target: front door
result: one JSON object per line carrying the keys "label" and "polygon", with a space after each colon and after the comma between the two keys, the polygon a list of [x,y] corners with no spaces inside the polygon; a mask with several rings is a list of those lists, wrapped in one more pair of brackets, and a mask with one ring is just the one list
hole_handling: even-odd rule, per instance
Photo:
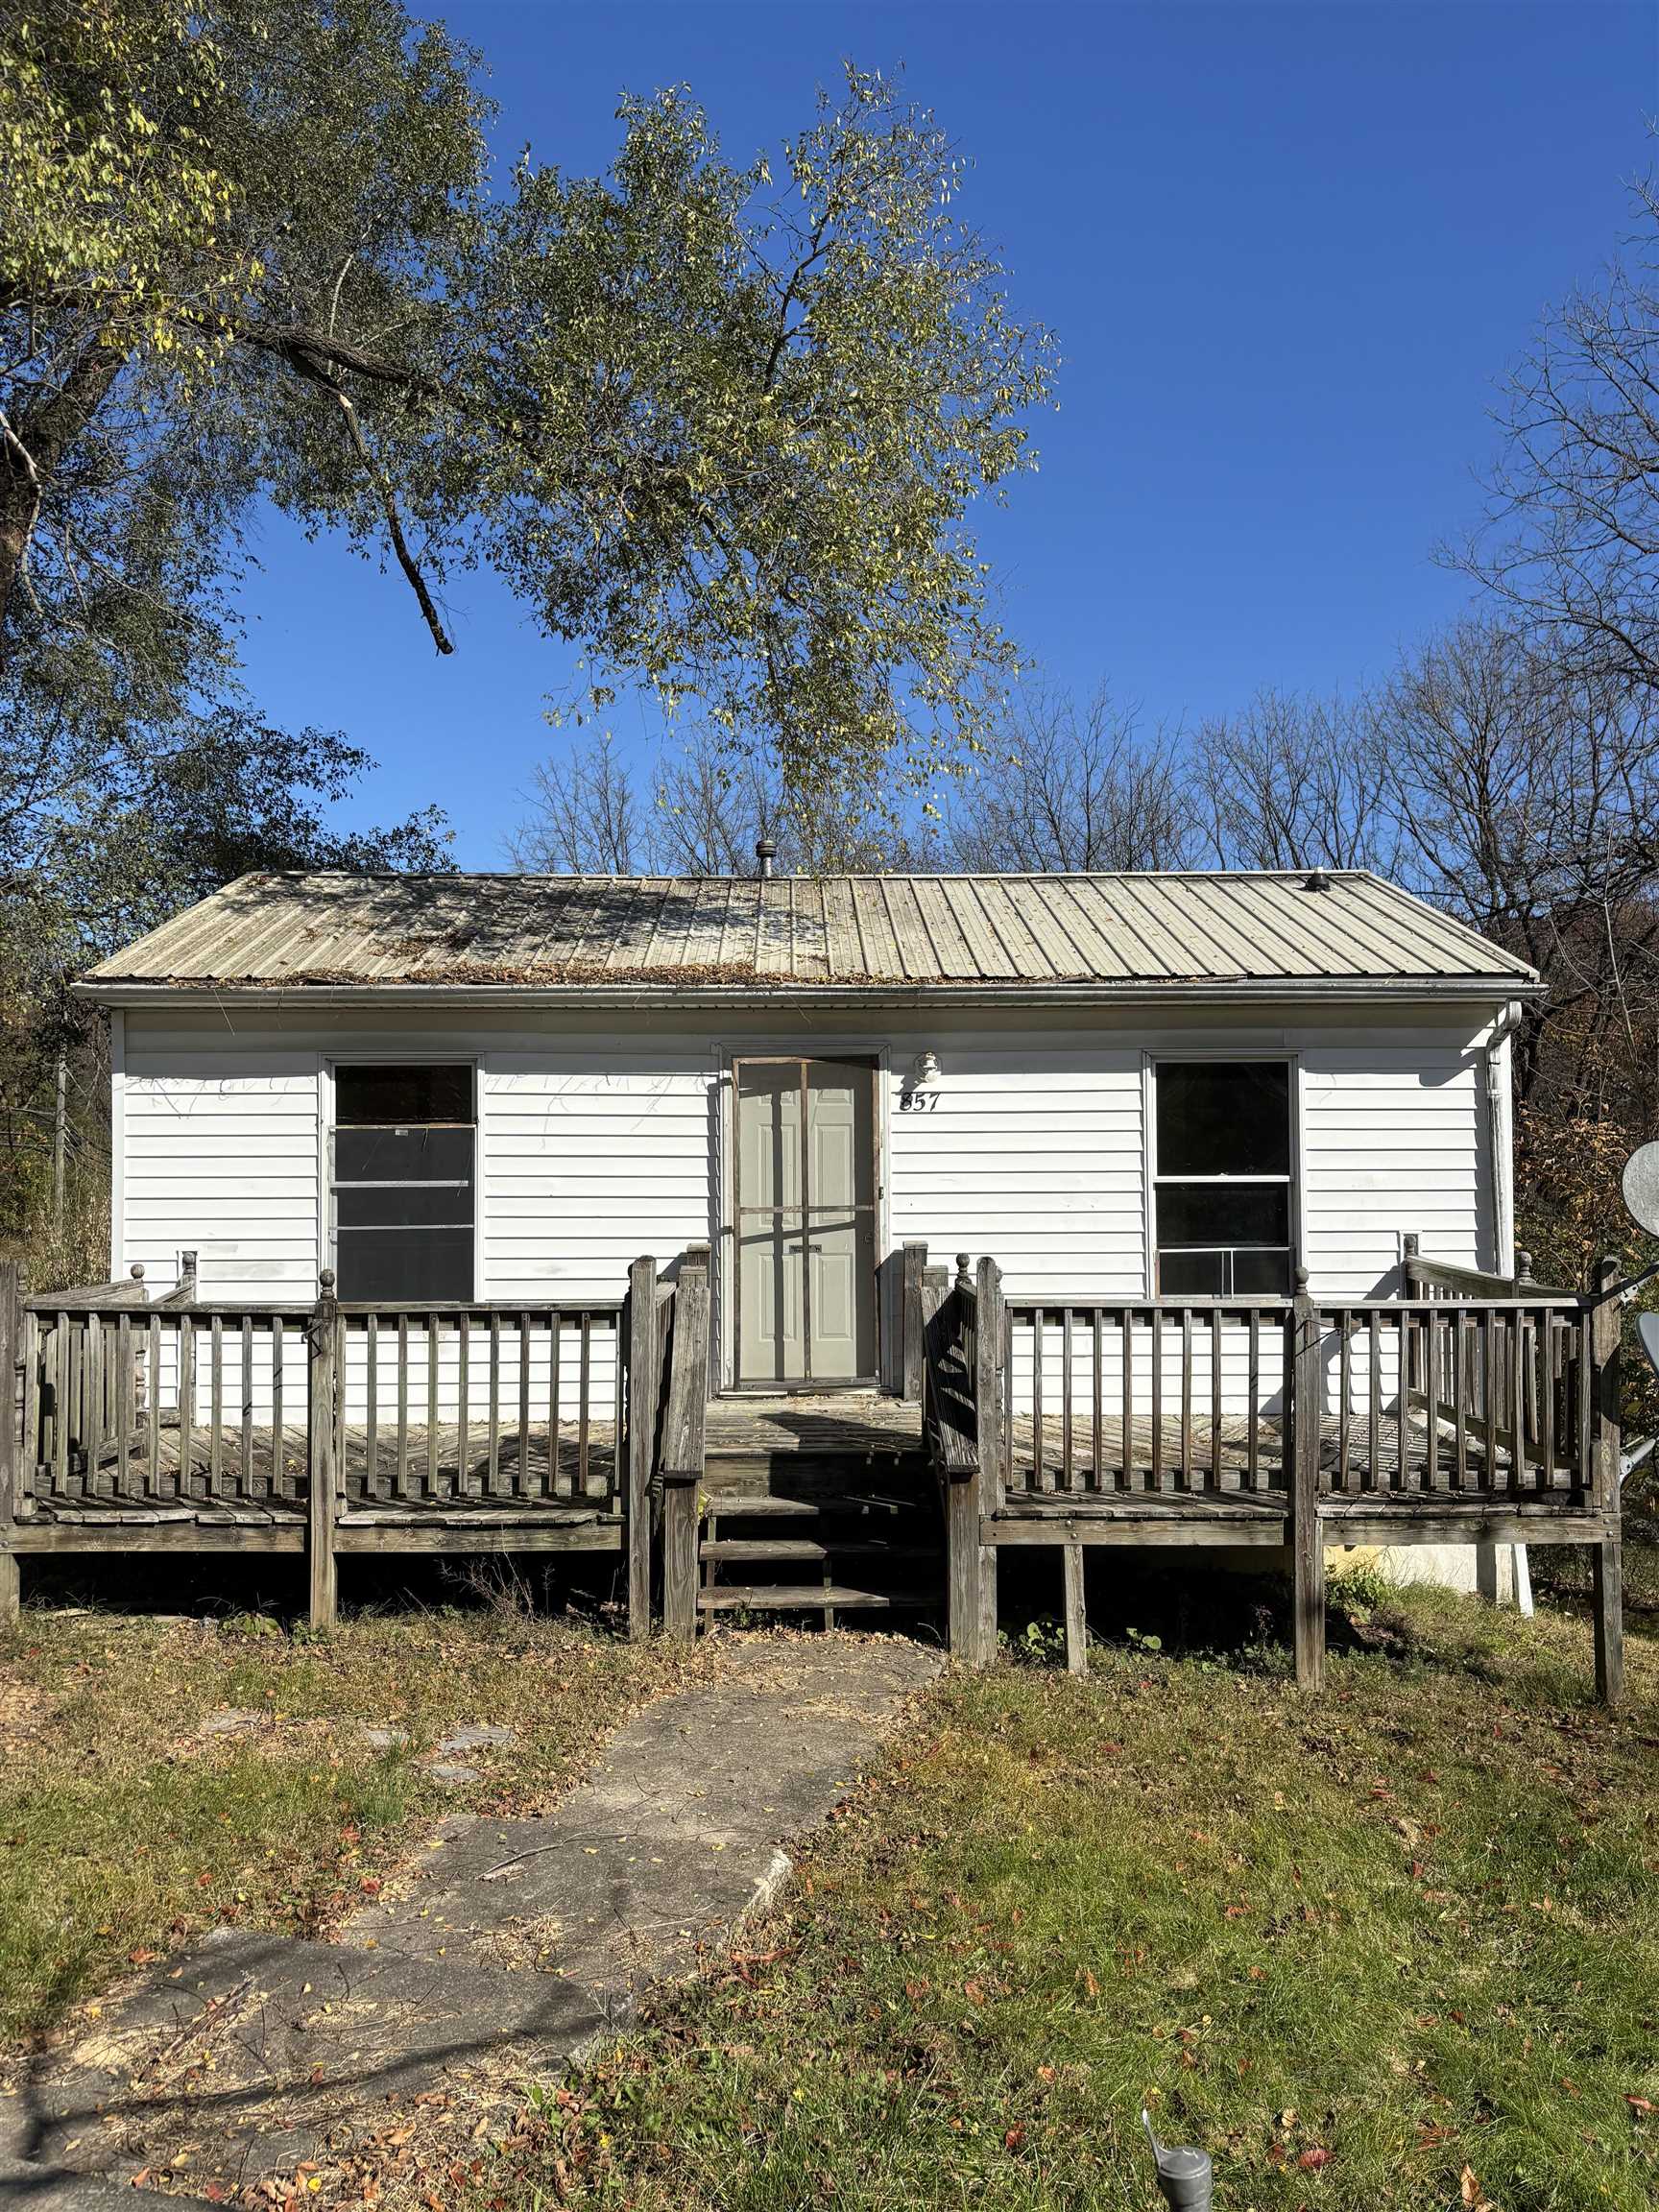
{"label": "front door", "polygon": [[744,1384],[827,1386],[875,1376],[875,1069],[869,1062],[770,1057],[735,1063],[737,1382]]}

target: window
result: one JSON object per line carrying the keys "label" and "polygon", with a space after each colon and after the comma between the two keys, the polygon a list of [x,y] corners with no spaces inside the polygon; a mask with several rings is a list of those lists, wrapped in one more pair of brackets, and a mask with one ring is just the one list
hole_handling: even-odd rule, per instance
{"label": "window", "polygon": [[1158,1293],[1169,1296],[1283,1295],[1292,1289],[1290,1066],[1287,1062],[1160,1061],[1155,1068],[1155,1157],[1154,1204]]}
{"label": "window", "polygon": [[475,1198],[473,1070],[463,1063],[428,1067],[383,1064],[336,1068],[333,1173],[338,1294],[344,1300],[468,1301],[473,1297]]}

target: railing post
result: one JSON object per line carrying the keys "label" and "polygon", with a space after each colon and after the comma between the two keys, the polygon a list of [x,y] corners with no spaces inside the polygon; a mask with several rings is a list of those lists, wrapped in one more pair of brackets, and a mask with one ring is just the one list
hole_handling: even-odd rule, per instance
{"label": "railing post", "polygon": [[[1623,1307],[1620,1299],[1603,1297],[1592,1316],[1594,1502],[1602,1521],[1603,1535],[1593,1549],[1593,1596],[1597,1695],[1602,1703],[1613,1708],[1622,1702],[1623,1688],[1623,1650],[1622,1569],[1621,1428],[1621,1345],[1623,1331]],[[1616,1258],[1602,1258],[1596,1271],[1595,1294],[1606,1293],[1619,1281],[1620,1267]]]}
{"label": "railing post", "polygon": [[[1415,1332],[1408,1327],[1403,1333],[1409,1349],[1401,1380],[1403,1431],[1410,1407],[1410,1393],[1421,1388],[1424,1381],[1419,1341]],[[1420,1237],[1418,1233],[1406,1233],[1403,1237],[1402,1295],[1408,1300],[1418,1294],[1416,1263],[1420,1256]],[[1432,1417],[1431,1413],[1431,1432],[1432,1429]]]}
{"label": "railing post", "polygon": [[1318,1495],[1321,1405],[1320,1341],[1317,1310],[1310,1296],[1307,1268],[1297,1267],[1292,1313],[1294,1354],[1290,1424],[1292,1459],[1293,1635],[1297,1682],[1301,1689],[1315,1693],[1322,1688],[1325,1651],[1325,1560]]}
{"label": "railing post", "polygon": [[[978,1465],[975,1486],[979,1530],[1001,1505],[1006,1380],[1001,1372],[1004,1338],[1004,1302],[999,1265],[987,1255],[980,1260],[977,1271],[975,1310],[975,1401]],[[979,1633],[978,1665],[988,1665],[995,1658],[997,1642],[998,1562],[997,1547],[977,1541],[978,1556]]]}
{"label": "railing post", "polygon": [[307,1544],[310,1626],[320,1632],[333,1629],[337,1611],[336,1509],[336,1406],[338,1372],[339,1313],[333,1271],[325,1268],[320,1274],[320,1294],[307,1325],[308,1355]]}
{"label": "railing post", "polygon": [[[22,1458],[19,1406],[19,1357],[22,1340],[22,1283],[17,1262],[0,1262],[0,1413],[4,1413],[0,1426],[0,1635],[16,1630],[20,1617],[20,1567],[13,1542],[18,1493],[18,1473]],[[26,1402],[27,1388],[20,1393]]]}
{"label": "railing post", "polygon": [[923,1286],[926,1263],[927,1247],[925,1241],[906,1241],[902,1247],[901,1334],[902,1391],[904,1402],[919,1403],[923,1393],[924,1341]]}
{"label": "railing post", "polygon": [[650,1633],[651,1527],[650,1487],[660,1397],[660,1374],[656,1295],[657,1262],[653,1256],[640,1256],[630,1266],[626,1341],[627,1441],[628,1618],[630,1639],[638,1641]]}
{"label": "railing post", "polygon": [[709,1251],[708,1245],[694,1245],[684,1256],[675,1292],[669,1398],[664,1419],[662,1453],[663,1492],[662,1625],[666,1637],[690,1642],[696,1633],[698,1549],[709,1367]]}

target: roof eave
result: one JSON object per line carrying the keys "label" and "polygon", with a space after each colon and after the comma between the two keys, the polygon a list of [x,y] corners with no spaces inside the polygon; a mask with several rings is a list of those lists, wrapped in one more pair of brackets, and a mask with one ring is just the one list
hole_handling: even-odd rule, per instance
{"label": "roof eave", "polygon": [[1500,974],[1448,976],[1300,977],[1084,982],[1050,985],[937,978],[869,983],[769,981],[716,986],[458,983],[213,984],[125,979],[82,980],[72,987],[76,997],[111,1008],[206,1005],[225,1007],[395,1007],[448,1010],[494,1006],[557,1009],[738,1008],[756,1004],[858,1007],[947,998],[963,1004],[1054,1008],[1083,1005],[1296,1002],[1345,1004],[1432,999],[1479,1003],[1542,998],[1546,987],[1535,974]]}

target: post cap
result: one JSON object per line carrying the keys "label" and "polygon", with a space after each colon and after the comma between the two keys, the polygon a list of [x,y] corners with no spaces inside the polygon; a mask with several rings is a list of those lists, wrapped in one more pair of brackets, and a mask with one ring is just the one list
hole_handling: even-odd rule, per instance
{"label": "post cap", "polygon": [[132,1262],[130,1268],[130,1276],[136,1282],[143,1282],[145,1274],[145,1267],[143,1262]]}

